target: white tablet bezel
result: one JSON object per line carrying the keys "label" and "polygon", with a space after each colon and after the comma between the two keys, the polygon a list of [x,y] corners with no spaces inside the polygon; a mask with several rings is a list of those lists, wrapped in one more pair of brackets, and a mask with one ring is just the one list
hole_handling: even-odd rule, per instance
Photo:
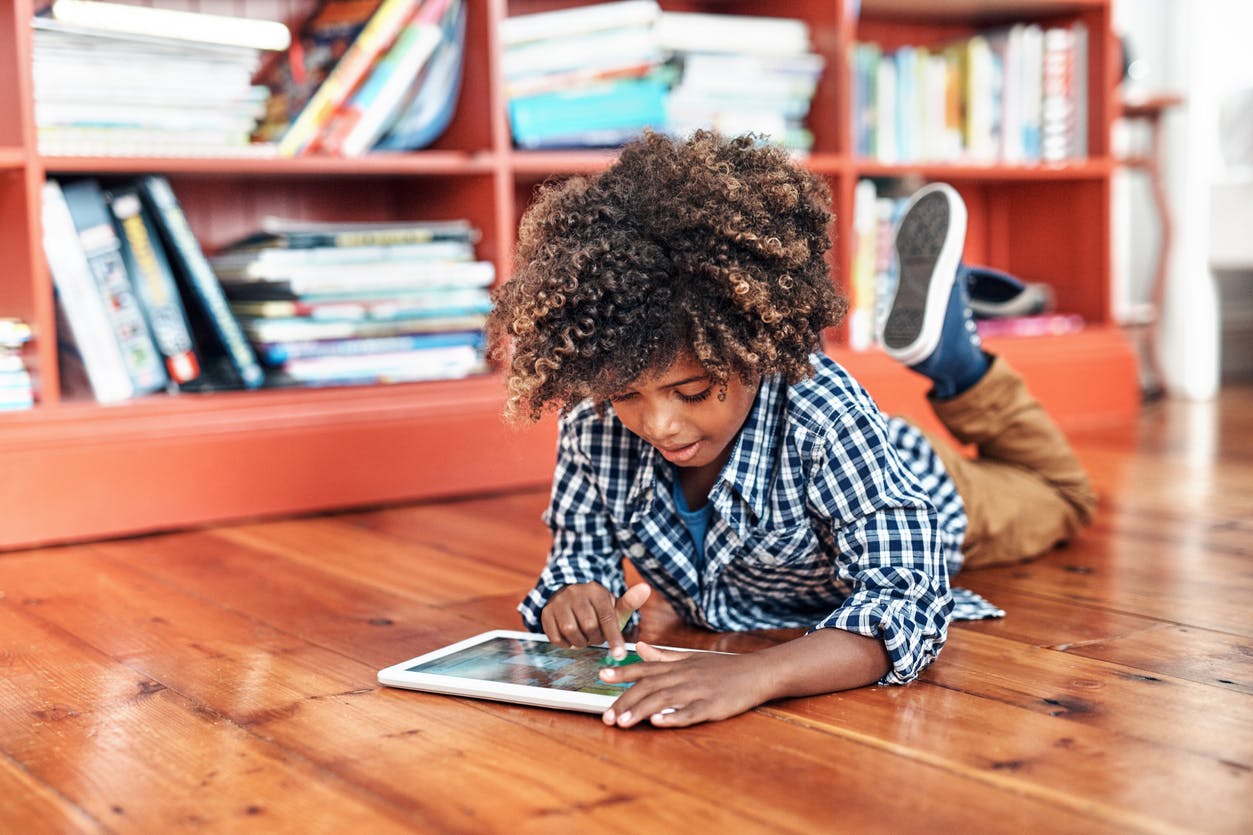
{"label": "white tablet bezel", "polygon": [[[378,680],[381,684],[393,687],[445,694],[482,698],[534,706],[594,713],[603,712],[615,702],[618,696],[576,692],[533,686],[410,671],[410,667],[429,662],[499,637],[546,644],[551,644],[543,634],[509,630],[494,630],[479,634],[378,671]],[[626,649],[633,651],[636,645],[629,642]],[[595,647],[604,652],[605,644]]]}

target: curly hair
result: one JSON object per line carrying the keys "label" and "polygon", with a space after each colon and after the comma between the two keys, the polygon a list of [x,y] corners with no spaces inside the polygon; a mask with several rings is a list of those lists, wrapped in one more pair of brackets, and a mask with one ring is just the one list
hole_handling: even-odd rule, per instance
{"label": "curly hair", "polygon": [[689,352],[717,384],[735,375],[746,381],[777,373],[794,383],[813,373],[808,356],[818,348],[822,329],[840,323],[848,304],[834,289],[825,255],[830,248],[830,193],[824,181],[793,163],[783,149],[758,143],[751,135],[727,140],[710,131],[699,131],[684,141],[651,132],[625,146],[616,162],[598,174],[545,184],[521,221],[514,276],[495,290],[488,328],[496,359],[510,355],[506,417],[536,420],[551,406],[564,411],[589,397],[601,404],[644,374],[665,368]]}

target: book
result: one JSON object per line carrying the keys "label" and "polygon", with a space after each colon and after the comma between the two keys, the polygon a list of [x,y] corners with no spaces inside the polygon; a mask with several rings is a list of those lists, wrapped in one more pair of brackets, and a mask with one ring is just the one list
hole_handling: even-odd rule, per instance
{"label": "book", "polygon": [[318,0],[312,13],[298,26],[298,33],[289,51],[271,57],[257,73],[257,82],[269,90],[264,117],[255,134],[256,140],[273,143],[279,140],[376,11],[382,0]]}
{"label": "book", "polygon": [[809,51],[809,28],[807,23],[800,19],[754,15],[738,15],[692,12],[663,12],[658,19],[657,30],[663,52],[727,52],[745,54],[801,54]]}
{"label": "book", "polygon": [[221,283],[230,298],[244,300],[279,300],[329,294],[356,295],[389,291],[393,294],[405,292],[466,288],[483,288],[491,285],[495,278],[495,268],[491,262],[477,261],[458,263],[403,264],[401,269],[396,268],[367,271],[359,270],[346,270],[341,267],[292,274],[286,277],[266,279],[223,277]]}
{"label": "book", "polygon": [[853,253],[850,278],[848,282],[849,310],[847,321],[848,345],[854,350],[867,350],[875,341],[875,268],[878,230],[877,203],[878,198],[876,186],[872,180],[863,179],[858,181],[854,191],[852,232],[853,236]]}
{"label": "book", "polygon": [[1049,163],[1087,156],[1088,101],[1087,96],[1087,29],[1081,21],[1070,25],[1046,28],[1042,34],[1041,121],[1041,158]]}
{"label": "book", "polygon": [[267,365],[276,366],[292,359],[302,359],[325,356],[351,356],[355,355],[389,353],[466,345],[482,350],[485,342],[482,330],[468,330],[439,333],[321,340],[264,342],[257,343],[259,355]]}
{"label": "book", "polygon": [[43,246],[55,289],[58,320],[57,341],[61,361],[63,385],[70,369],[77,369],[94,398],[101,403],[121,402],[133,396],[135,390],[96,287],[92,272],[59,183],[48,179],[41,189],[42,207]]}
{"label": "book", "polygon": [[294,248],[275,247],[242,249],[238,251],[226,251],[209,259],[218,277],[228,276],[251,278],[283,278],[291,269],[328,267],[334,265],[348,267],[384,264],[394,262],[461,262],[473,260],[474,254],[473,246],[467,241],[431,241],[413,244]]}
{"label": "book", "polygon": [[501,70],[507,84],[531,75],[631,66],[643,63],[660,64],[663,55],[655,26],[624,26],[617,28],[594,31],[570,36],[526,43],[507,49],[501,56]]}
{"label": "book", "polygon": [[492,307],[487,289],[478,289],[445,289],[412,294],[372,298],[262,300],[235,300],[230,303],[233,311],[241,318],[283,318],[304,317],[324,321],[385,321],[422,316],[449,310],[487,313]]}
{"label": "book", "polygon": [[624,79],[590,87],[511,99],[508,108],[514,142],[521,148],[537,147],[554,137],[576,136],[584,132],[605,131],[641,130],[646,127],[665,127],[667,120],[667,86],[656,78]]}
{"label": "book", "polygon": [[164,359],[167,374],[174,384],[183,385],[195,380],[200,374],[199,364],[185,311],[172,270],[152,221],[141,200],[138,187],[132,183],[109,188],[105,194],[121,245],[122,256],[151,329],[157,347]]}
{"label": "book", "polygon": [[12,349],[19,348],[30,340],[33,334],[31,326],[23,320],[13,317],[0,317],[0,348],[7,348]]}
{"label": "book", "polygon": [[656,0],[618,0],[618,2],[606,2],[566,9],[511,16],[502,21],[500,32],[502,46],[506,48],[529,42],[552,40],[604,29],[654,25],[660,16],[660,8]]}
{"label": "book", "polygon": [[223,250],[235,252],[251,249],[286,248],[353,247],[382,245],[417,244],[444,241],[472,243],[477,241],[478,233],[467,220],[437,221],[368,221],[324,222],[297,220],[268,215],[261,222],[261,229],[227,245]]}
{"label": "book", "polygon": [[388,321],[321,321],[303,318],[277,319],[248,319],[243,322],[243,329],[254,342],[264,343],[316,341],[320,340],[388,337],[419,334],[429,334],[482,329],[487,317],[479,312],[460,315],[426,316]]}
{"label": "book", "polygon": [[504,91],[507,99],[592,85],[624,78],[640,78],[656,71],[658,65],[653,61],[644,61],[636,63],[618,66],[581,68],[565,71],[526,76],[506,81]]}
{"label": "book", "polygon": [[34,405],[34,389],[32,379],[21,354],[22,348],[32,337],[32,330],[27,323],[17,318],[3,317],[0,321],[0,411],[11,411],[30,408]]}
{"label": "book", "polygon": [[422,380],[459,378],[484,369],[483,356],[477,348],[467,345],[460,345],[399,352],[336,357],[330,356],[288,360],[282,364],[281,371],[272,377],[277,384],[328,385],[410,382]]}
{"label": "book", "polygon": [[416,86],[416,90],[393,122],[386,134],[375,143],[375,150],[413,150],[426,147],[443,133],[452,121],[460,92],[466,39],[466,6],[461,4],[453,20],[445,27],[443,35]]}
{"label": "book", "polygon": [[97,295],[104,308],[114,337],[120,347],[124,365],[136,394],[144,394],[162,390],[168,381],[164,366],[136,293],[122,253],[122,243],[116,232],[104,193],[96,179],[85,178],[61,183],[61,190],[94,281]]}
{"label": "book", "polygon": [[204,336],[198,340],[203,350],[212,344],[225,357],[234,382],[251,389],[262,385],[264,376],[253,352],[228,305],[220,284],[187,222],[185,215],[167,179],[158,175],[148,175],[139,180],[140,192],[175,268],[175,273],[183,288],[194,327],[197,321]]}
{"label": "book", "polygon": [[341,107],[361,82],[382,53],[394,42],[410,19],[418,11],[420,0],[384,0],[378,9],[284,133],[279,142],[279,153],[284,156],[294,156],[314,150],[320,132],[326,127],[336,110]]}
{"label": "book", "polygon": [[149,7],[93,0],[55,0],[51,8],[52,17],[61,22],[101,30],[171,39],[237,46],[265,50],[286,50],[290,44],[290,31],[281,22],[234,16],[229,16]]}
{"label": "book", "polygon": [[260,61],[258,50],[77,27],[39,16],[32,21],[34,48],[32,65],[35,120],[42,154],[84,153],[89,155],[124,154],[234,155],[259,153],[250,140],[258,119],[264,111],[266,90],[252,85],[251,78]]}
{"label": "book", "polygon": [[48,179],[41,189],[42,243],[55,289],[57,324],[56,335],[63,389],[75,387],[66,385],[73,369],[94,398],[101,403],[124,401],[134,395],[134,389],[122,358],[120,346],[114,338],[103,306],[99,300],[88,263],[59,183]]}
{"label": "book", "polygon": [[376,63],[361,86],[335,114],[320,140],[320,149],[327,153],[349,156],[357,156],[369,151],[397,117],[424,68],[435,54],[444,37],[443,17],[451,10],[455,15],[461,4],[452,0],[427,0],[386,52]]}
{"label": "book", "polygon": [[1083,318],[1076,314],[1047,313],[1043,314],[980,320],[976,321],[976,327],[980,337],[1026,337],[1067,334],[1083,330],[1085,323]]}

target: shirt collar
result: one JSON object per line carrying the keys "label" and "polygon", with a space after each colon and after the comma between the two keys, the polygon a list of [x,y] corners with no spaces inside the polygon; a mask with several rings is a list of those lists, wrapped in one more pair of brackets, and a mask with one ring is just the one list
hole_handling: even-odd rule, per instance
{"label": "shirt collar", "polygon": [[735,442],[735,447],[719,478],[720,482],[726,483],[730,491],[737,494],[752,512],[753,522],[765,516],[777,455],[778,437],[781,418],[780,411],[784,394],[785,383],[779,375],[763,378],[751,410]]}

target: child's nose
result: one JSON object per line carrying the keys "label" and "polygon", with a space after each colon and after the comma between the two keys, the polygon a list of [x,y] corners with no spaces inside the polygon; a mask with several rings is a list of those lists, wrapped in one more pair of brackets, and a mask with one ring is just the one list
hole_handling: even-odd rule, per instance
{"label": "child's nose", "polygon": [[676,435],[679,423],[675,410],[662,405],[648,408],[644,412],[642,419],[644,430],[649,439],[656,442],[662,442]]}

